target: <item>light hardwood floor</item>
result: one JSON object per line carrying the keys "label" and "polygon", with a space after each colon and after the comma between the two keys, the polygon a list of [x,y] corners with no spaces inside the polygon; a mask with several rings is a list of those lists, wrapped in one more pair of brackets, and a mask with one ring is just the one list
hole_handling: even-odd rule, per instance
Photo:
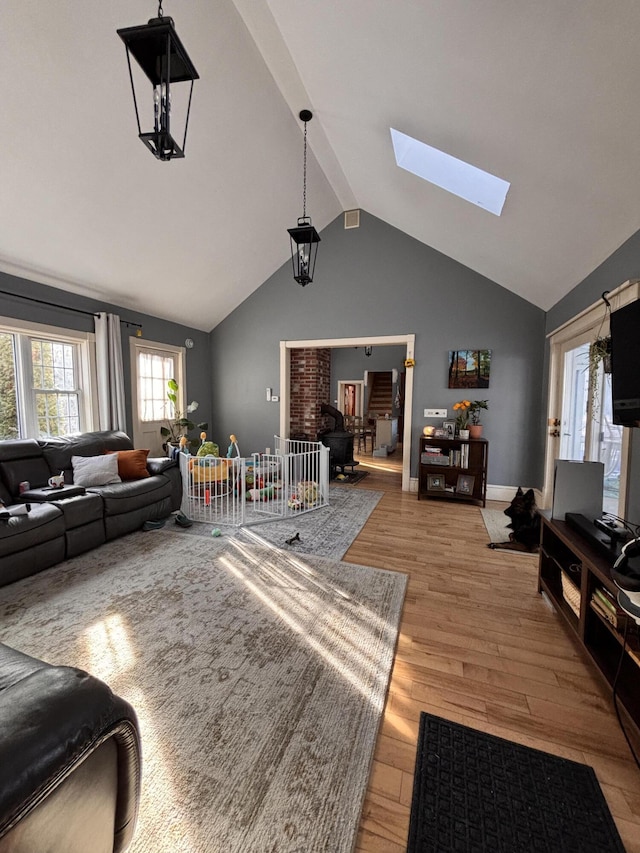
{"label": "light hardwood floor", "polygon": [[377,745],[356,848],[359,853],[402,853],[406,847],[419,716],[422,710],[522,743],[593,766],[628,853],[640,853],[640,775],[621,733],[608,692],[594,668],[568,634],[557,614],[537,592],[537,557],[490,550],[480,510],[472,505],[423,500],[400,490],[399,453],[387,460],[375,459],[362,455],[359,470],[369,470],[369,476],[352,488],[383,489],[385,494],[343,560],[403,572],[409,579],[389,693]]}

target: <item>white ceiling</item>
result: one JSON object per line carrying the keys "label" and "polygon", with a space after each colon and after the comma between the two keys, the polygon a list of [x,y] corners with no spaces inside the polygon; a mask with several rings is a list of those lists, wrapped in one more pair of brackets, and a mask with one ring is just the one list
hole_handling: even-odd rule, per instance
{"label": "white ceiling", "polygon": [[[302,213],[302,139],[299,109],[311,108],[307,211],[320,231],[344,209],[360,207],[547,310],[640,227],[640,3],[635,0],[542,0],[532,3],[483,0],[163,0],[164,15],[170,15],[201,77],[195,86],[185,160],[158,163],[138,140],[124,49],[115,29],[143,23],[158,13],[154,0],[2,0],[0,7],[0,78],[3,90],[0,171],[0,269],[208,331],[216,325],[289,258],[287,231]],[[424,182],[394,165],[390,126],[511,182],[501,218]]]}

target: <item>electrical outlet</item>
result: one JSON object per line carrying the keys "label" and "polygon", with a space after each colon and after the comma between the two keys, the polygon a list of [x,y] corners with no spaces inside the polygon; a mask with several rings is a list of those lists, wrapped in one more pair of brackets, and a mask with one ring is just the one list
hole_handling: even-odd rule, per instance
{"label": "electrical outlet", "polygon": [[425,407],[423,416],[426,418],[447,418],[447,409],[426,409]]}
{"label": "electrical outlet", "polygon": [[271,400],[271,402],[275,402],[273,403],[279,402],[279,396],[277,395],[272,395]]}

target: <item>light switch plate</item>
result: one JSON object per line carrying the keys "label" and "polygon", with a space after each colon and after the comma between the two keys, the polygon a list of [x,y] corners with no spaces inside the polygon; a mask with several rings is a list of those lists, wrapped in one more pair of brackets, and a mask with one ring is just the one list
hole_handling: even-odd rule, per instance
{"label": "light switch plate", "polygon": [[425,407],[423,416],[426,418],[447,418],[447,409],[426,409]]}

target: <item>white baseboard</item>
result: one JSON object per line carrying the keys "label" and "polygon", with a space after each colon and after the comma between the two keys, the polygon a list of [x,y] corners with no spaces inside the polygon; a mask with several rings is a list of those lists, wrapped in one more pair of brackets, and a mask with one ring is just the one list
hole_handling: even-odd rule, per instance
{"label": "white baseboard", "polygon": [[[504,501],[511,502],[517,491],[518,486],[504,486],[487,484],[487,500]],[[418,478],[411,478],[409,492],[418,492]],[[542,498],[540,490],[534,488],[534,492],[537,504],[540,505]],[[523,490],[527,491],[529,487],[522,486]]]}
{"label": "white baseboard", "polygon": [[[511,502],[517,492],[518,486],[505,486],[493,485],[487,484],[487,500],[506,501]],[[542,499],[542,494],[539,489],[533,488],[536,503],[539,507]],[[527,492],[530,487],[526,486],[522,486],[523,491]]]}

